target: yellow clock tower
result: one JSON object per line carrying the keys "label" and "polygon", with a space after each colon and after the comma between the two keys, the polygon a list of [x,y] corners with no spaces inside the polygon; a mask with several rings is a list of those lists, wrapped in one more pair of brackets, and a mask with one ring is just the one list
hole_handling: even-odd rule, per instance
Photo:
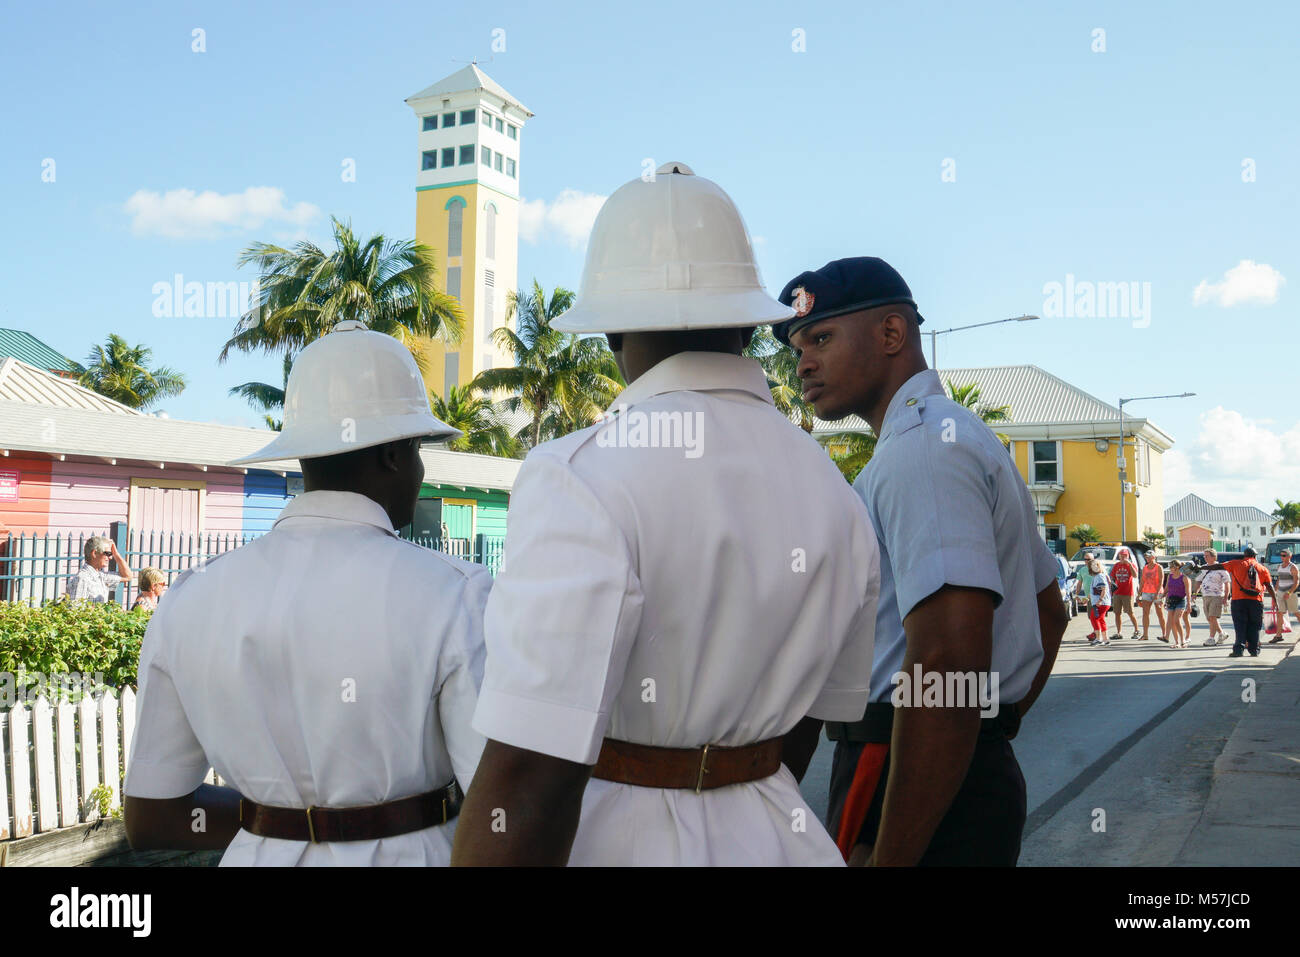
{"label": "yellow clock tower", "polygon": [[404,100],[417,113],[419,168],[416,191],[416,239],[435,249],[444,290],[460,300],[465,322],[461,344],[452,346],[431,339],[424,347],[427,383],[431,391],[446,398],[450,387],[467,384],[483,369],[512,363],[512,358],[492,342],[491,331],[505,323],[507,293],[517,288],[519,150],[523,124],[534,115],[473,63]]}

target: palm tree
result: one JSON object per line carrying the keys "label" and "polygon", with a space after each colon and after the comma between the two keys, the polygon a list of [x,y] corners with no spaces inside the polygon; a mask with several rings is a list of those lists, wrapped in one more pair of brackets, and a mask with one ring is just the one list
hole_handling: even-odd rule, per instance
{"label": "palm tree", "polygon": [[447,400],[431,394],[432,413],[441,420],[464,434],[448,442],[446,447],[453,451],[465,451],[513,458],[519,451],[519,443],[501,420],[500,414],[489,398],[480,392],[472,384],[460,387],[450,387]]}
{"label": "palm tree", "polygon": [[[574,292],[557,287],[548,299],[536,278],[530,293],[511,291],[507,298],[506,325],[493,330],[493,337],[498,346],[511,354],[515,364],[482,371],[471,384],[478,392],[506,394],[500,405],[512,413],[524,409],[531,421],[519,434],[532,448],[542,441],[591,424],[624,386],[612,354],[601,337],[580,337],[555,330],[550,323],[572,305]],[[509,327],[510,318],[515,317],[517,332]]]}
{"label": "palm tree", "polygon": [[80,385],[132,408],[143,410],[164,398],[179,395],[185,387],[186,383],[183,375],[167,367],[148,369],[152,354],[152,350],[140,344],[129,346],[124,338],[115,334],[110,334],[104,346],[96,345],[92,347],[85,366],[74,363]]}
{"label": "palm tree", "polygon": [[814,426],[814,411],[802,398],[802,384],[797,374],[798,359],[793,350],[779,342],[771,332],[770,326],[759,326],[742,355],[758,360],[764,369],[773,401],[779,411],[805,431],[811,434]]}
{"label": "palm tree", "polygon": [[271,413],[277,410],[283,410],[285,395],[293,361],[292,355],[286,354],[283,360],[283,381],[281,387],[259,382],[248,382],[231,388],[227,394],[241,396],[257,409],[264,413],[263,417],[269,429],[280,432],[283,424],[281,419],[276,419]]}
{"label": "palm tree", "polygon": [[1281,533],[1300,531],[1300,502],[1283,502],[1280,498],[1275,500],[1276,508],[1271,517],[1276,521],[1275,531]]}
{"label": "palm tree", "polygon": [[363,243],[352,233],[351,225],[332,219],[335,250],[327,252],[304,240],[291,251],[269,243],[255,243],[241,252],[237,265],[255,264],[259,271],[257,302],[240,321],[218,357],[224,362],[231,350],[294,353],[331,330],[338,321],[359,320],[370,329],[390,335],[407,345],[421,362],[417,348],[421,337],[435,337],[452,344],[461,340],[463,319],[458,299],[437,289],[437,270],[432,249],[416,240],[390,240],[378,233]]}
{"label": "palm tree", "polygon": [[[949,380],[946,384],[950,397],[953,401],[973,411],[987,424],[1005,422],[1010,422],[1011,409],[1009,405],[994,406],[981,402],[981,389],[973,383],[957,387]],[[1000,441],[1005,445],[1011,440],[1006,434],[995,433]]]}

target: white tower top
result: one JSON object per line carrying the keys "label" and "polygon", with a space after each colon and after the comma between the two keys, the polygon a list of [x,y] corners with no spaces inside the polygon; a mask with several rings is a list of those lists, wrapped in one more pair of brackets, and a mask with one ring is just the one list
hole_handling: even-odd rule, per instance
{"label": "white tower top", "polygon": [[477,182],[515,198],[519,197],[519,148],[522,126],[534,114],[474,64],[470,64],[406,99],[419,118],[419,138],[420,162],[417,186],[421,188],[455,185]]}

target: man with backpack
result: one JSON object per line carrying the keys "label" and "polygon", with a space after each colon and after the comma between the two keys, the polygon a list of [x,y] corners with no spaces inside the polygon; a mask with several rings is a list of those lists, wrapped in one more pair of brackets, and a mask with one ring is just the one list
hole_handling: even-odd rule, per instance
{"label": "man with backpack", "polygon": [[1231,611],[1235,632],[1235,641],[1230,657],[1242,657],[1244,648],[1253,656],[1259,656],[1259,634],[1263,624],[1262,590],[1266,590],[1276,606],[1277,600],[1270,573],[1257,559],[1255,550],[1248,546],[1243,549],[1244,558],[1204,566],[1202,572],[1221,570],[1228,572],[1231,580]]}

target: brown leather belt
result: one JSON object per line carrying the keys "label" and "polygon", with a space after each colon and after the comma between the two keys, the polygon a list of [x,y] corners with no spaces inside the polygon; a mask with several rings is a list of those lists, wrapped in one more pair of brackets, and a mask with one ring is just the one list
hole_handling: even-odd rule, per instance
{"label": "brown leather belt", "polygon": [[691,789],[697,792],[761,779],[776,773],[781,766],[783,737],[776,737],[755,744],[739,747],[704,746],[696,748],[672,748],[649,746],[606,738],[592,774],[594,778],[649,788]]}
{"label": "brown leather belt", "polygon": [[447,786],[437,790],[377,805],[346,808],[315,807],[287,808],[263,805],[242,797],[240,801],[240,826],[257,836],[314,843],[378,840],[445,824],[457,816],[463,796],[455,780]]}

